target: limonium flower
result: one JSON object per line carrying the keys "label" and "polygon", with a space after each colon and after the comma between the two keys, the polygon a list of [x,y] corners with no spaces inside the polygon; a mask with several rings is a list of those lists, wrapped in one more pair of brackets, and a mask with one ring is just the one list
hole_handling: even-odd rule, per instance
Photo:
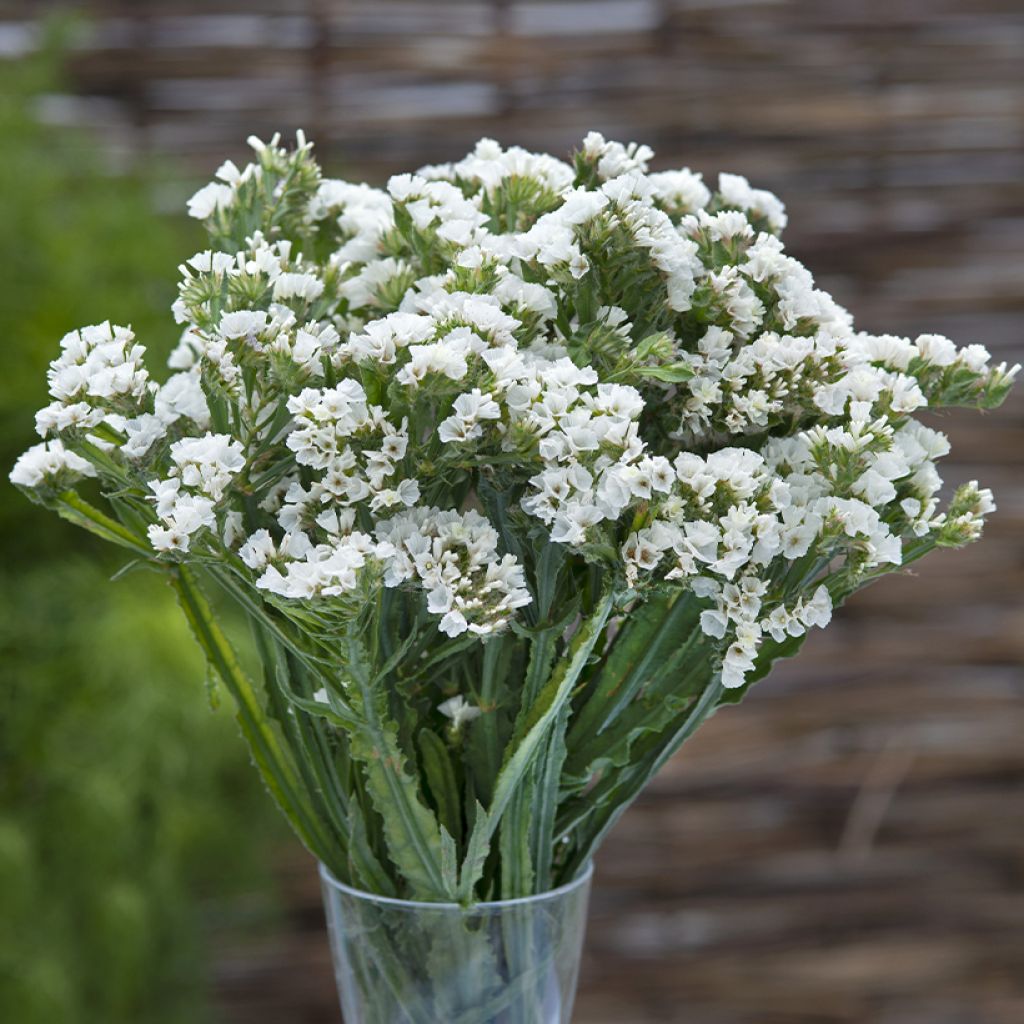
{"label": "limonium flower", "polygon": [[[166,375],[153,372],[130,328],[103,323],[67,334],[48,374],[50,401],[35,420],[42,441],[18,460],[10,479],[33,498],[168,570],[194,624],[202,611],[189,572],[207,573],[264,629],[275,726],[291,738],[297,715],[327,716],[331,746],[350,741],[372,801],[409,783],[418,758],[437,769],[437,744],[460,734],[451,768],[425,781],[407,823],[429,806],[466,856],[474,826],[492,836],[511,796],[500,772],[528,772],[543,761],[563,817],[544,820],[557,855],[543,870],[577,867],[607,826],[597,807],[624,804],[669,751],[732,691],[741,692],[859,588],[937,548],[975,541],[995,501],[974,481],[944,499],[939,464],[950,443],[916,414],[952,406],[996,407],[1020,369],[993,363],[985,349],[925,333],[914,338],[867,334],[783,246],[784,204],[735,173],[708,182],[691,169],[651,170],[652,150],[590,133],[569,161],[484,139],[463,159],[392,177],[382,189],[325,178],[303,136],[294,150],[252,139],[256,159],[242,170],[229,163],[188,204],[210,233],[208,246],[182,263],[173,316],[183,330]],[[384,829],[388,857],[409,884],[440,898],[453,893],[408,863],[408,845]],[[216,632],[196,630],[221,675],[234,679]],[[308,808],[296,818],[321,857],[325,848]],[[461,779],[458,816],[436,790]],[[273,764],[260,723],[249,725],[264,765]],[[643,651],[657,649],[665,681]],[[381,789],[374,772],[398,773]],[[615,651],[636,643],[634,662]],[[350,827],[327,815],[338,836]]]}

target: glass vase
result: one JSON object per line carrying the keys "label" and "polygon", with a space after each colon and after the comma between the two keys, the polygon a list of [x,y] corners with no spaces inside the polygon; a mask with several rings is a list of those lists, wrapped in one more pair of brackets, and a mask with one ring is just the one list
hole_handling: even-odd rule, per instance
{"label": "glass vase", "polygon": [[321,865],[321,879],[338,990],[345,1024],[569,1024],[585,928],[592,867],[588,866],[576,881],[536,896],[470,905],[408,901],[376,896],[341,884]]}

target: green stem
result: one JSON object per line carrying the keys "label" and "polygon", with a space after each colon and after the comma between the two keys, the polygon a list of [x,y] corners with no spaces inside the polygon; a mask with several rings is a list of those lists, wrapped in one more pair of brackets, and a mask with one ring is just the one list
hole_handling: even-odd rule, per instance
{"label": "green stem", "polygon": [[57,511],[60,516],[70,522],[95,534],[103,539],[129,549],[154,561],[154,551],[150,545],[116,520],[108,516],[83,499],[75,491],[69,490],[60,494],[57,498]]}
{"label": "green stem", "polygon": [[[567,781],[586,782],[606,759],[620,765],[625,764],[633,738],[641,733],[662,727],[670,716],[679,709],[679,699],[689,700],[691,679],[705,668],[701,663],[690,664],[704,636],[694,622],[686,640],[670,652],[665,652],[656,666],[648,662],[649,669],[657,669],[628,684],[631,695],[630,703],[623,706],[612,722],[590,737],[585,737],[566,762]],[[651,646],[656,650],[662,645],[656,643]]]}
{"label": "green stem", "polygon": [[307,801],[302,797],[293,766],[289,762],[229,642],[219,626],[191,568],[181,563],[171,569],[170,579],[186,617],[209,663],[216,671],[236,703],[238,723],[251,749],[253,758],[270,792],[304,843],[317,858],[326,863],[330,858],[331,846]]}
{"label": "green stem", "polygon": [[642,757],[619,772],[616,783],[602,802],[595,806],[593,815],[588,819],[586,831],[577,835],[574,851],[563,867],[562,879],[572,879],[591,858],[603,839],[636,798],[642,789],[684,742],[715,710],[722,689],[720,679],[716,676],[708,685],[698,700],[671,729],[659,735]]}
{"label": "green stem", "polygon": [[[293,759],[301,776],[317,817],[328,825],[333,836],[334,855],[325,863],[334,875],[344,881],[343,872],[351,856],[349,847],[350,809],[348,797],[340,783],[330,746],[324,731],[324,721],[300,709],[290,707],[288,695],[295,692],[296,667],[283,650],[279,649],[258,620],[252,619],[254,638],[264,670],[267,696],[281,730],[291,748]],[[307,701],[311,698],[308,683],[301,694]]]}

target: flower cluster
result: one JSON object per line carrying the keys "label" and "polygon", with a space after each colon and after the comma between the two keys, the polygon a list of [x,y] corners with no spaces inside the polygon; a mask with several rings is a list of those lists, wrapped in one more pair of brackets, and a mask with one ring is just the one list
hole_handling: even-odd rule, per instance
{"label": "flower cluster", "polygon": [[71,487],[84,477],[96,476],[96,471],[91,463],[74,452],[67,449],[61,440],[55,439],[32,446],[18,458],[10,474],[10,479],[13,484],[30,491],[40,493],[50,492],[58,493]]}
{"label": "flower cluster", "polygon": [[125,414],[132,415],[150,389],[149,373],[143,362],[144,347],[135,343],[133,333],[129,328],[112,326],[108,322],[71,332],[61,339],[61,355],[50,364],[48,373],[49,391],[53,401],[36,415],[36,425],[39,435],[46,437],[70,429],[95,427],[105,422],[114,427],[124,427]]}
{"label": "flower cluster", "polygon": [[[211,247],[185,261],[174,314],[184,330],[165,384],[153,383],[130,330],[104,324],[67,335],[49,374],[52,401],[36,419],[45,443],[21,457],[13,482],[49,498],[93,474],[144,522],[155,557],[166,560],[211,559],[229,563],[256,595],[296,613],[379,587],[423,590],[426,611],[445,635],[498,633],[538,597],[527,553],[538,537],[563,548],[575,567],[598,572],[627,604],[674,587],[701,602],[700,627],[726,687],[743,685],[763,645],[828,623],[833,604],[870,579],[933,546],[973,540],[992,505],[990,494],[971,484],[942,511],[936,462],[949,449],[944,437],[911,418],[920,409],[956,405],[994,406],[1006,393],[1018,369],[991,365],[986,350],[927,334],[914,339],[864,334],[780,242],[787,215],[777,197],[727,173],[711,188],[690,169],[650,172],[651,150],[589,134],[570,163],[483,139],[463,160],[392,177],[385,190],[323,178],[303,138],[295,151],[253,141],[257,159],[241,171],[229,161],[188,206],[210,231]],[[453,722],[468,719],[457,704],[448,705]]]}
{"label": "flower cluster", "polygon": [[408,580],[416,580],[426,590],[428,612],[440,616],[439,629],[451,637],[467,630],[484,636],[502,625],[516,609],[528,604],[531,598],[526,587],[522,568],[511,554],[498,556],[499,535],[486,519],[471,509],[464,514],[432,508],[419,508],[396,516],[377,527],[377,537],[389,544],[392,555],[386,566],[385,585],[396,586]]}
{"label": "flower cluster", "polygon": [[192,536],[202,529],[215,527],[216,522],[215,509],[224,497],[226,490],[245,464],[242,446],[228,435],[207,434],[203,436],[184,438],[170,445],[169,454],[171,468],[168,478],[149,481],[149,486],[158,521],[148,527],[149,541],[158,552],[187,551]]}

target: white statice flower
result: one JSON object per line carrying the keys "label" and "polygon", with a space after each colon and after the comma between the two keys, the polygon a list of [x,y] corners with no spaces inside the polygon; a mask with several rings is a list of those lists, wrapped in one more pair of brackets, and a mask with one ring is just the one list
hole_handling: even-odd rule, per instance
{"label": "white statice flower", "polygon": [[182,372],[171,375],[154,393],[154,413],[164,425],[169,425],[182,418],[190,420],[200,429],[208,428],[210,420],[209,408],[199,374],[195,372]]}
{"label": "white statice flower", "polygon": [[[370,564],[387,557],[391,551],[390,545],[377,543],[365,533],[355,531],[335,538],[328,544],[313,545],[303,533],[293,534],[275,550],[275,557],[263,566],[259,564],[262,551],[249,546],[252,538],[246,542],[244,549],[252,567],[262,567],[263,571],[256,581],[257,588],[286,599],[305,599],[337,597],[356,590],[363,572]],[[266,544],[262,539],[256,544],[261,547]]]}
{"label": "white statice flower", "polygon": [[216,502],[220,501],[232,479],[246,466],[242,444],[228,435],[208,433],[201,437],[186,438],[174,443],[170,450],[170,458],[176,468],[176,475],[186,487],[203,493]]}
{"label": "white statice flower", "polygon": [[124,432],[126,439],[120,450],[123,455],[132,460],[140,459],[147,455],[157,441],[166,436],[167,424],[163,417],[148,413],[144,413],[139,416],[124,422]]}
{"label": "white statice flower", "polygon": [[436,708],[440,713],[451,720],[451,727],[453,732],[458,733],[464,725],[473,721],[483,713],[479,707],[470,703],[461,695],[456,695],[440,703]]}
{"label": "white statice flower", "polygon": [[392,202],[387,193],[364,184],[349,183],[341,180],[323,178],[308,203],[308,215],[313,222],[323,222],[338,232],[340,246],[332,259],[338,262],[371,260],[378,255],[378,247],[381,236],[393,227]]}
{"label": "white statice flower", "polygon": [[481,422],[488,420],[498,420],[501,415],[501,410],[490,394],[481,393],[480,389],[476,388],[459,396],[454,402],[452,415],[438,425],[438,436],[442,442],[464,442],[480,436],[482,432]]}
{"label": "white statice flower", "polygon": [[256,570],[263,570],[277,555],[277,548],[268,530],[260,529],[249,536],[239,551],[239,556],[247,567]]}
{"label": "white statice flower", "polygon": [[340,294],[355,308],[367,307],[383,303],[383,298],[389,289],[399,285],[403,293],[416,276],[409,261],[389,257],[384,259],[371,261],[359,267],[358,271],[343,281],[340,286]]}
{"label": "white statice flower", "polygon": [[747,211],[756,217],[765,219],[773,230],[783,230],[788,222],[784,205],[773,193],[765,190],[752,188],[745,177],[733,174],[721,173],[718,180],[718,197],[724,205]]}
{"label": "white statice flower", "polygon": [[96,407],[88,402],[79,402],[67,403],[60,401],[54,401],[36,413],[35,418],[36,432],[43,438],[68,430],[77,428],[82,429],[98,426],[106,420],[107,416],[102,409]]}
{"label": "white statice flower", "polygon": [[409,346],[409,359],[395,377],[396,381],[405,387],[416,388],[430,375],[442,375],[453,381],[461,381],[468,372],[467,358],[472,351],[482,351],[485,346],[481,339],[466,328],[461,331],[453,330],[443,339],[434,343]]}
{"label": "white statice flower", "polygon": [[[246,465],[242,444],[229,435],[207,433],[201,436],[183,438],[169,446],[170,466],[168,477],[148,481],[149,499],[159,520],[148,528],[149,541],[157,552],[190,552],[193,539],[202,530],[214,530],[217,525],[217,509],[233,481]],[[224,521],[225,533],[229,539],[238,533],[238,519],[229,510]]]}
{"label": "white statice flower", "polygon": [[267,346],[268,352],[282,356],[296,370],[301,380],[323,377],[324,373],[324,362],[333,360],[340,346],[340,336],[336,328],[330,323],[310,321],[301,327],[289,327],[280,331]]}
{"label": "white statice flower", "polygon": [[61,355],[50,364],[47,376],[52,404],[37,415],[37,428],[42,436],[78,425],[96,426],[109,413],[121,414],[139,411],[150,389],[149,373],[144,363],[145,348],[136,343],[132,330],[105,322],[68,333],[61,341]]}
{"label": "white statice flower", "polygon": [[535,282],[527,282],[514,273],[510,272],[501,276],[494,288],[493,295],[503,306],[510,307],[518,314],[531,313],[535,314],[544,322],[552,320],[557,314],[556,294],[553,290]]}
{"label": "white statice flower", "polygon": [[422,168],[419,173],[421,180],[444,178],[472,182],[492,193],[510,178],[530,178],[556,193],[571,187],[574,175],[570,165],[546,154],[536,154],[516,146],[504,149],[495,140],[484,138],[479,141],[473,151],[462,160],[445,167]]}
{"label": "white statice flower", "polygon": [[[944,503],[938,463],[950,450],[945,436],[913,418],[927,408],[998,405],[1020,368],[992,364],[987,350],[928,333],[912,338],[862,332],[781,241],[787,217],[780,199],[738,175],[722,173],[713,189],[690,169],[655,169],[651,149],[591,132],[569,161],[483,138],[463,159],[393,176],[382,189],[323,177],[303,137],[291,153],[278,140],[251,140],[253,160],[243,168],[226,161],[187,204],[212,240],[182,264],[173,315],[182,332],[162,384],[152,380],[131,328],[102,323],[67,334],[49,372],[50,402],[36,417],[41,444],[18,459],[10,478],[46,504],[85,476],[96,476],[115,513],[165,560],[228,560],[234,573],[301,630],[372,610],[379,588],[403,588],[435,622],[442,637],[489,636],[509,627],[539,592],[536,552],[552,544],[574,580],[600,578],[620,600],[638,606],[657,590],[690,602],[707,670],[726,687],[743,687],[787,642],[829,622],[834,602],[933,545],[959,545],[977,537],[994,503],[984,487],[966,484]],[[461,695],[435,705],[456,731],[480,712]]]}
{"label": "white statice flower", "polygon": [[208,498],[181,492],[175,498],[173,504],[160,516],[161,522],[148,527],[148,537],[154,549],[159,552],[185,552],[189,550],[192,536],[202,529],[211,529],[217,524],[214,510],[215,502]]}
{"label": "white statice flower", "polygon": [[693,214],[707,206],[711,198],[711,192],[704,183],[701,175],[685,169],[652,173],[648,176],[653,196],[667,212],[675,214]]}
{"label": "white statice flower", "polygon": [[938,367],[946,367],[952,365],[957,359],[957,348],[953,342],[943,336],[931,334],[925,334],[917,337],[914,343],[914,347],[918,356],[931,366]]}
{"label": "white statice flower", "polygon": [[[727,210],[710,215],[702,208],[695,218],[696,229],[704,233],[711,242],[731,243],[737,240],[753,239],[754,230],[743,211]],[[689,227],[690,222],[688,220],[685,227]]]}
{"label": "white statice flower", "polygon": [[289,299],[297,299],[310,304],[324,293],[324,283],[314,274],[307,272],[283,272],[274,277],[273,290],[273,296],[276,301],[283,301]]}
{"label": "white statice flower", "polygon": [[293,426],[286,439],[286,445],[294,454],[297,463],[320,471],[311,489],[307,491],[295,483],[289,488],[279,517],[282,527],[289,530],[307,522],[312,508],[350,507],[366,502],[374,513],[397,506],[411,507],[419,500],[419,483],[415,479],[403,478],[401,464],[409,443],[407,420],[396,426],[385,417],[380,407],[368,405],[365,392],[357,382],[346,378],[336,388],[320,389],[308,388],[288,399],[287,407],[293,418]]}
{"label": "white statice flower", "polygon": [[258,336],[267,330],[270,320],[267,312],[262,310],[242,309],[223,313],[218,326],[217,332],[220,337],[229,340],[245,339],[251,345],[257,343]]}
{"label": "white statice flower", "polygon": [[390,545],[395,552],[387,562],[384,584],[392,587],[413,581],[426,591],[428,611],[440,617],[439,629],[451,637],[467,631],[483,635],[502,629],[515,610],[531,602],[521,565],[511,554],[499,556],[497,532],[482,515],[472,510],[462,513],[431,508],[415,508],[395,516],[377,526],[377,539]]}
{"label": "white statice flower", "polygon": [[39,489],[45,486],[58,490],[69,487],[83,477],[96,477],[96,470],[90,462],[66,448],[61,440],[54,439],[32,446],[18,458],[9,476],[11,484],[28,489]]}
{"label": "white statice flower", "polygon": [[396,312],[367,324],[362,333],[353,333],[341,350],[358,364],[373,362],[388,365],[394,364],[399,350],[424,343],[435,336],[437,324],[431,317],[421,314],[406,312]]}
{"label": "white statice flower", "polygon": [[635,171],[643,172],[647,170],[648,161],[654,156],[653,150],[648,146],[635,143],[624,144],[606,140],[599,132],[590,132],[583,141],[582,150],[587,157],[597,161],[597,172],[603,179],[611,179]]}
{"label": "white statice flower", "polygon": [[287,445],[295,454],[297,463],[319,469],[325,469],[338,459],[344,458],[348,447],[344,442],[353,435],[371,428],[374,421],[362,386],[354,380],[347,379],[340,382],[337,387],[323,390],[308,388],[288,399],[287,406],[296,424],[287,439]]}
{"label": "white statice flower", "polygon": [[234,190],[230,185],[218,182],[213,182],[200,188],[188,201],[188,212],[191,217],[202,220],[209,218],[216,211],[225,209],[231,206],[235,198]]}

